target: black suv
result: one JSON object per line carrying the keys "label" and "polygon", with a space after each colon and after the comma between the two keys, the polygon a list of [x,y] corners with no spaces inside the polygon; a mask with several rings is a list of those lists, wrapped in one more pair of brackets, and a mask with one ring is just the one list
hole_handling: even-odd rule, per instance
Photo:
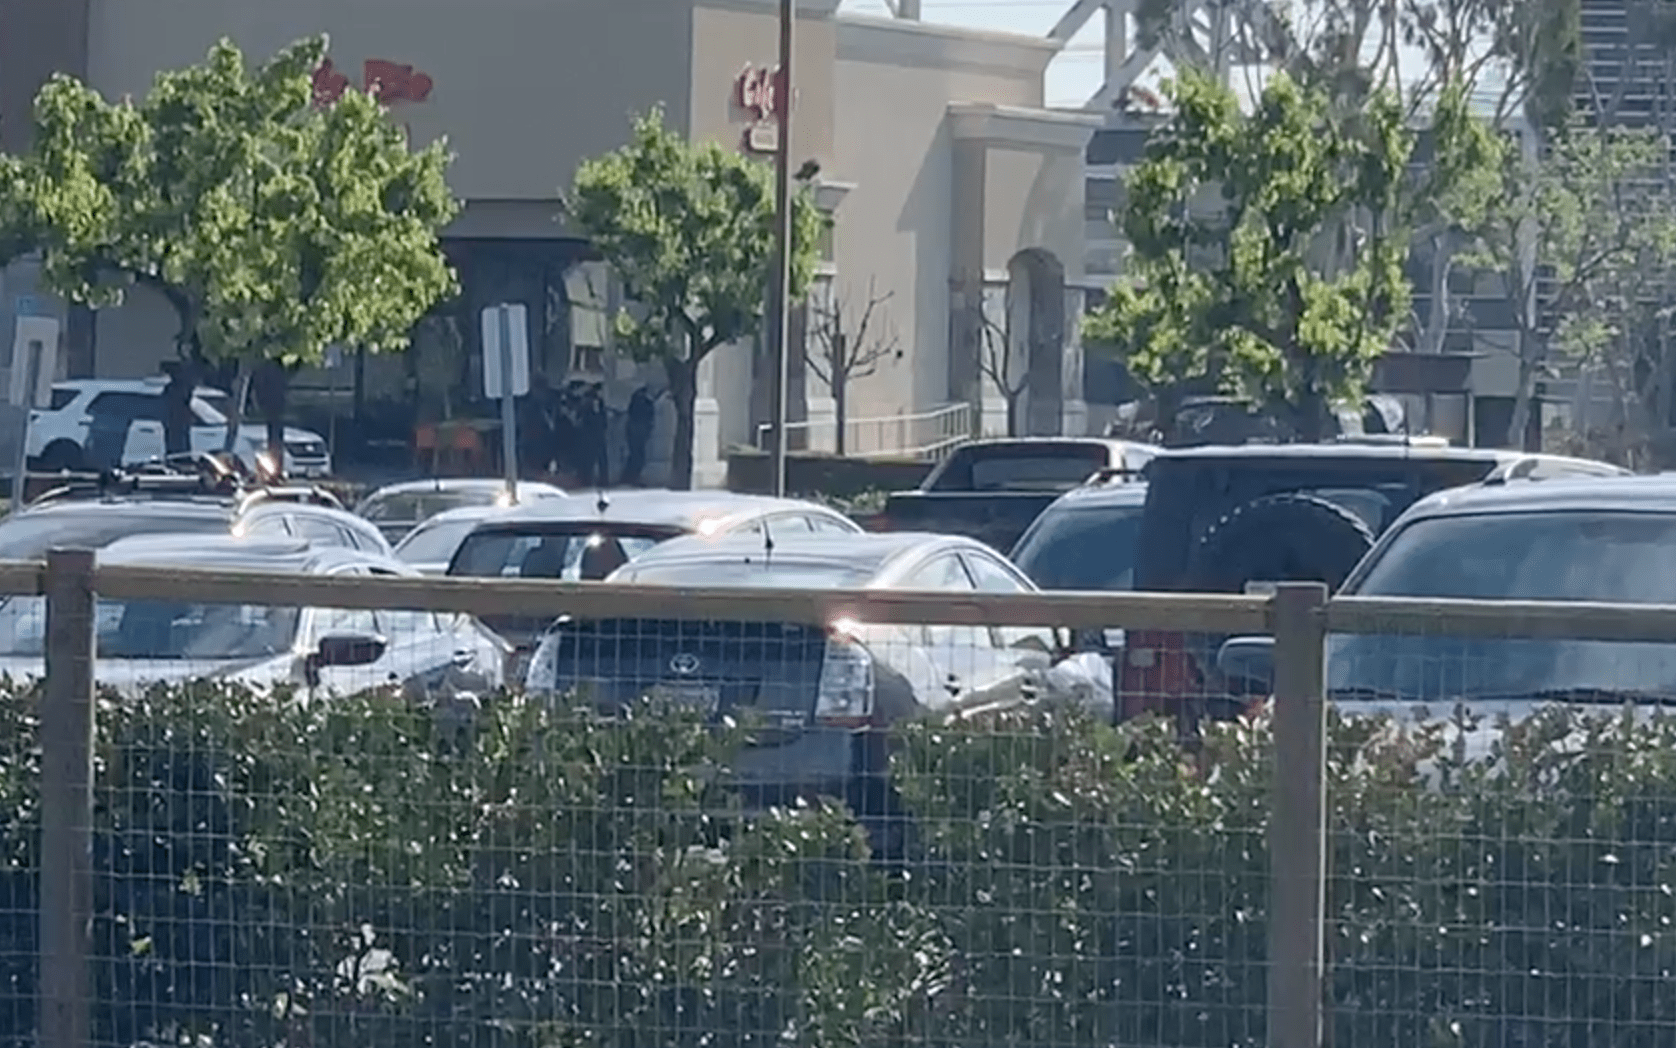
{"label": "black suv", "polygon": [[[1399,515],[1422,498],[1447,488],[1571,477],[1622,476],[1626,470],[1594,461],[1505,450],[1453,447],[1439,440],[1360,438],[1325,444],[1217,446],[1164,451],[1146,469],[1147,495],[1135,541],[1134,586],[1135,590],[1238,593],[1257,582],[1320,581],[1335,589]],[[1221,639],[1150,631],[1131,631],[1126,634],[1117,677],[1116,709],[1119,719],[1155,709],[1178,710],[1185,700],[1207,696],[1207,673]],[[1210,696],[1212,715],[1241,708],[1239,701]]]}

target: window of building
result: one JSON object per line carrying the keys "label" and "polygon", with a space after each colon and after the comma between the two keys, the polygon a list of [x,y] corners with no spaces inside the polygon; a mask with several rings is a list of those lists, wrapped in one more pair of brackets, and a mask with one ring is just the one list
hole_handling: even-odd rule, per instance
{"label": "window of building", "polygon": [[571,374],[588,377],[603,377],[605,372],[605,355],[611,343],[612,319],[610,301],[610,273],[602,262],[584,262],[571,266],[564,276],[564,287],[569,305],[571,351],[568,370]]}

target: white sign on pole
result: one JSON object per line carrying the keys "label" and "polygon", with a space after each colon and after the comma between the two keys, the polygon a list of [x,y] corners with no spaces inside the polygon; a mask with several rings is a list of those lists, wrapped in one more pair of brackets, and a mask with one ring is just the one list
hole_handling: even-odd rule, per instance
{"label": "white sign on pole", "polygon": [[[49,402],[57,365],[60,326],[56,318],[37,316],[18,316],[16,320],[7,401],[15,406],[42,406]],[[39,347],[38,356],[32,352],[32,345]]]}
{"label": "white sign on pole", "polygon": [[526,307],[519,303],[503,303],[483,309],[481,315],[481,342],[483,349],[483,372],[485,396],[491,399],[501,399],[508,384],[506,380],[509,370],[511,395],[515,397],[527,395],[530,388],[530,366]]}

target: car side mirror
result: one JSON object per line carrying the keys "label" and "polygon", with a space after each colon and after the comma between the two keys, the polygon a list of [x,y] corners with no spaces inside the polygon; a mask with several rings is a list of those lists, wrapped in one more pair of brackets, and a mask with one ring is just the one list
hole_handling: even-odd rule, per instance
{"label": "car side mirror", "polygon": [[1216,660],[1216,668],[1230,683],[1246,694],[1271,694],[1273,689],[1274,641],[1272,637],[1258,636],[1233,637],[1220,647]]}
{"label": "car side mirror", "polygon": [[387,642],[384,638],[370,635],[334,634],[320,639],[316,652],[309,659],[315,669],[334,667],[356,667],[369,665],[379,660],[387,650]]}

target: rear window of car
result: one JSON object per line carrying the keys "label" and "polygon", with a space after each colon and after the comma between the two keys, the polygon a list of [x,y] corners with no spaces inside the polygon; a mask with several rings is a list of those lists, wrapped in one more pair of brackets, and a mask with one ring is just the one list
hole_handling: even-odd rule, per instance
{"label": "rear window of car", "polygon": [[1049,509],[1014,550],[1011,560],[1042,589],[1126,591],[1134,588],[1135,557],[1143,511],[1142,506],[1116,506]]}
{"label": "rear window of car", "polygon": [[0,523],[0,560],[34,560],[43,557],[49,549],[60,546],[100,549],[126,537],[137,535],[182,533],[209,534],[226,533],[230,526],[227,519],[208,514],[170,514],[109,511],[81,516],[67,516],[55,513],[21,514]]}
{"label": "rear window of car", "polygon": [[465,489],[461,490],[390,495],[375,501],[364,508],[361,515],[374,522],[401,522],[422,521],[449,510],[470,506],[485,506],[495,504],[497,492],[486,490]]}
{"label": "rear window of car", "polygon": [[631,567],[617,573],[612,580],[653,585],[684,587],[719,587],[807,589],[840,589],[859,588],[870,580],[873,573],[868,568],[842,564],[815,563],[743,564],[737,561],[710,561],[651,565],[644,568]]}
{"label": "rear window of car", "polygon": [[1545,511],[1421,519],[1403,529],[1352,588],[1358,595],[1430,598],[1676,603],[1676,559],[1669,555],[1676,546],[1676,516],[1600,511]]}
{"label": "rear window of car", "polygon": [[1109,452],[1101,445],[1063,444],[1026,447],[983,453],[973,453],[953,461],[930,489],[936,491],[1062,491],[1081,485],[1094,473],[1109,464]]}
{"label": "rear window of car", "polygon": [[422,564],[445,563],[451,559],[456,551],[478,522],[474,520],[454,520],[422,526],[405,537],[395,550],[399,558],[410,564]]}
{"label": "rear window of car", "polygon": [[579,524],[569,527],[523,532],[500,530],[474,533],[467,538],[455,555],[447,574],[454,576],[500,578],[544,578],[570,581],[601,580],[636,556],[682,533],[678,530]]}
{"label": "rear window of car", "polygon": [[[1557,510],[1421,519],[1404,526],[1345,591],[1363,596],[1447,599],[1577,601],[1649,604],[1676,604],[1676,514]],[[1676,645],[1627,642],[1486,637],[1413,629],[1375,634],[1335,634],[1328,640],[1328,685],[1335,701],[1411,701],[1429,704],[1441,712],[1460,702],[1494,703],[1572,694],[1576,701],[1620,702],[1630,694],[1663,702],[1676,695]]]}

